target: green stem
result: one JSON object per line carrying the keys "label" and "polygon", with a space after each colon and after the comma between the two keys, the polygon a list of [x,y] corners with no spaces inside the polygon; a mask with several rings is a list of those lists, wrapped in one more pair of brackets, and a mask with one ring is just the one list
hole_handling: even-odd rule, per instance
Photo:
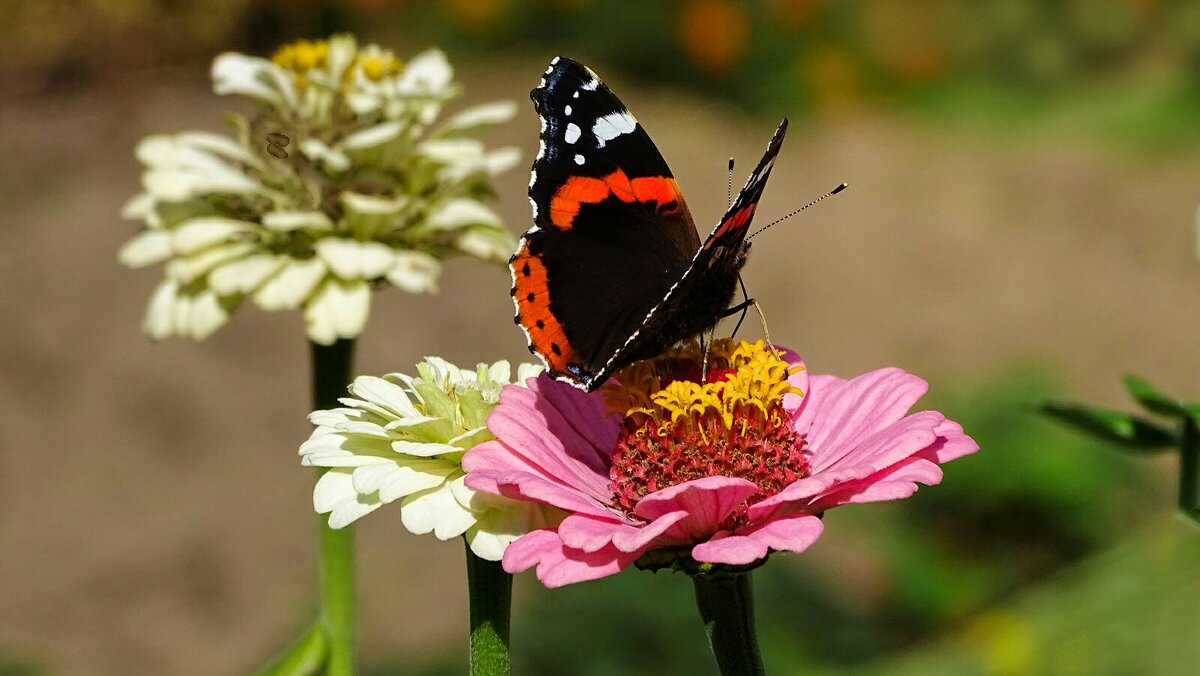
{"label": "green stem", "polygon": [[325,629],[322,623],[318,622],[312,626],[282,655],[260,672],[260,676],[308,676],[319,673],[326,660],[328,652]]}
{"label": "green stem", "polygon": [[510,618],[512,576],[503,570],[500,562],[488,561],[476,555],[467,543],[466,551],[470,612],[470,675],[475,676],[506,676],[510,673],[509,652]]}
{"label": "green stem", "polygon": [[[326,676],[347,676],[355,673],[355,620],[356,594],[354,534],[352,525],[336,530],[329,528],[326,516],[318,516],[321,576],[321,622],[325,629],[328,648],[328,659],[325,665]],[[351,377],[354,348],[354,340],[342,339],[328,346],[311,343],[313,410],[334,408],[338,406],[337,398],[343,396]],[[328,470],[318,469],[318,475]]]}
{"label": "green stem", "polygon": [[1180,439],[1180,469],[1179,505],[1183,513],[1200,526],[1200,430],[1195,419],[1189,414],[1182,417],[1182,427]]}
{"label": "green stem", "polygon": [[751,575],[750,571],[734,572],[722,571],[692,575],[697,605],[721,676],[761,676],[765,673],[760,654],[755,627]]}

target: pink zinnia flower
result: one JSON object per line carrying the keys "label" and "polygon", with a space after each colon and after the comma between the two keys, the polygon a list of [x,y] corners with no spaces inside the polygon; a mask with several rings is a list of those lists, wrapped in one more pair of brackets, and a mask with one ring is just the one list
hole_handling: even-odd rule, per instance
{"label": "pink zinnia flower", "polygon": [[796,353],[726,340],[712,345],[707,376],[702,379],[699,347],[694,343],[627,368],[597,394],[588,394],[544,376],[523,387],[506,387],[487,424],[497,439],[473,448],[463,459],[467,485],[481,491],[543,503],[567,512],[558,525],[531,532],[509,545],[502,562],[512,574],[536,566],[538,579],[551,588],[615,574],[644,555],[691,564],[751,565],[778,551],[804,552],[822,533],[821,513],[837,505],[906,498],[921,484],[939,484],[943,475],[938,465],[978,450],[977,444],[956,424],[937,411],[907,412],[927,390],[925,381],[898,368],[880,369],[847,381],[833,376],[809,376]]}

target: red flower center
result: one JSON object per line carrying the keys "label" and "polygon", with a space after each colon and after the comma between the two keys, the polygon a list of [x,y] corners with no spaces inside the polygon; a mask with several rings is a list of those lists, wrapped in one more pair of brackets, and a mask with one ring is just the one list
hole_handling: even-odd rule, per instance
{"label": "red flower center", "polygon": [[698,345],[680,347],[657,359],[635,364],[617,377],[621,384],[608,392],[609,402],[625,414],[610,468],[615,507],[633,517],[636,504],[648,494],[692,480],[715,476],[736,477],[751,481],[761,489],[730,516],[729,528],[738,525],[749,505],[773,495],[810,472],[804,453],[805,439],[795,431],[782,405],[783,394],[796,391],[785,380],[795,369],[759,344],[719,341],[711,350],[709,376],[700,383]]}

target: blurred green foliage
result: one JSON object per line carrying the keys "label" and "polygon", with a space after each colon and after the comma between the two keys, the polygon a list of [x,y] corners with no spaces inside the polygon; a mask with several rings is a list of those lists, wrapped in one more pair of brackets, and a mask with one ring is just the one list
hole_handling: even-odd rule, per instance
{"label": "blurred green foliage", "polygon": [[[924,404],[958,420],[981,445],[981,452],[946,465],[943,484],[923,489],[906,501],[838,508],[826,514],[827,533],[806,556],[777,556],[754,573],[763,658],[774,673],[850,672],[855,672],[969,626],[1006,635],[994,608],[1022,588],[1044,582],[1042,594],[1087,596],[1073,576],[1062,574],[1087,556],[1105,551],[1170,505],[1170,493],[1140,464],[1041,417],[1038,407],[1055,389],[1039,370],[1024,369],[991,382],[969,387],[935,386]],[[688,580],[684,575],[628,570],[618,576],[552,591],[541,588],[529,574],[518,578],[513,629],[516,674],[715,674]],[[1093,601],[1115,616],[1138,612],[1138,605],[1157,601],[1132,599],[1126,594]],[[421,672],[427,676],[462,673],[461,655],[456,653]],[[1105,632],[1084,632],[1072,639],[1102,656]],[[1133,564],[1126,564],[1123,572],[1096,585],[1118,586]],[[373,673],[387,673],[399,663],[383,663]],[[1170,631],[1169,627],[1146,627],[1145,632]],[[1103,668],[1089,673],[1126,673]],[[1162,500],[1146,497],[1162,491]]]}
{"label": "blurred green foliage", "polygon": [[11,56],[0,67],[0,82],[31,90],[70,86],[117,69],[202,65],[223,48],[268,54],[280,43],[347,29],[408,53],[429,45],[442,46],[458,57],[513,52],[565,53],[610,72],[613,67],[648,82],[681,84],[756,111],[792,115],[876,105],[942,112],[949,123],[1006,125],[1041,118],[1060,128],[1111,135],[1118,140],[1157,145],[1200,142],[1200,130],[1192,123],[1200,113],[1200,3],[1188,0],[866,0],[448,0],[441,2],[388,2],[384,0],[321,0],[309,3],[277,0],[220,0],[214,3],[180,3],[169,0],[45,0],[35,3],[9,3],[0,9],[0,30]]}

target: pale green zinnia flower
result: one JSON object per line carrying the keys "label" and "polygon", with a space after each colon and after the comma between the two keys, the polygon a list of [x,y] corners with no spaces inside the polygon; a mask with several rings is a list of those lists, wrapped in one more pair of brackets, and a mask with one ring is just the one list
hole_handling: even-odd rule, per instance
{"label": "pale green zinnia flower", "polygon": [[[508,121],[516,111],[512,102],[495,102],[468,108],[435,125],[444,104],[460,92],[443,53],[429,49],[406,64],[378,45],[359,46],[351,36],[341,35],[322,41],[286,44],[270,60],[230,52],[215,58],[212,73],[216,93],[250,96],[262,105],[254,119],[231,116],[236,138],[201,131],[149,136],[138,144],[137,157],[145,166],[142,192],[127,202],[122,215],[145,222],[145,228],[121,249],[120,260],[131,268],[165,263],[165,278],[152,295],[143,328],[155,339],[183,336],[201,339],[214,332],[246,299],[267,311],[302,309],[309,339],[325,345],[361,333],[370,309],[370,289],[387,283],[410,293],[436,293],[442,258],[462,254],[503,264],[516,244],[486,200],[492,195],[491,177],[514,167],[520,156],[512,147],[490,150],[472,136],[485,126]],[[274,157],[267,151],[267,132],[287,134],[289,158]]]}
{"label": "pale green zinnia flower", "polygon": [[[524,534],[547,525],[548,510],[535,504],[477,492],[465,485],[461,459],[466,450],[495,437],[486,428],[487,417],[498,402],[501,388],[510,383],[510,366],[504,360],[467,371],[434,356],[417,365],[417,377],[393,373],[382,377],[360,376],[349,387],[351,396],[340,400],[346,407],[312,412],[309,420],[318,427],[300,448],[303,465],[329,467],[314,488],[314,507],[318,513],[328,513],[330,528],[341,528],[387,504],[399,501],[401,521],[408,530],[417,534],[431,533],[443,540],[463,535],[476,555],[489,560],[499,560],[508,544]],[[524,363],[516,368],[518,385],[541,372],[541,367]]]}

